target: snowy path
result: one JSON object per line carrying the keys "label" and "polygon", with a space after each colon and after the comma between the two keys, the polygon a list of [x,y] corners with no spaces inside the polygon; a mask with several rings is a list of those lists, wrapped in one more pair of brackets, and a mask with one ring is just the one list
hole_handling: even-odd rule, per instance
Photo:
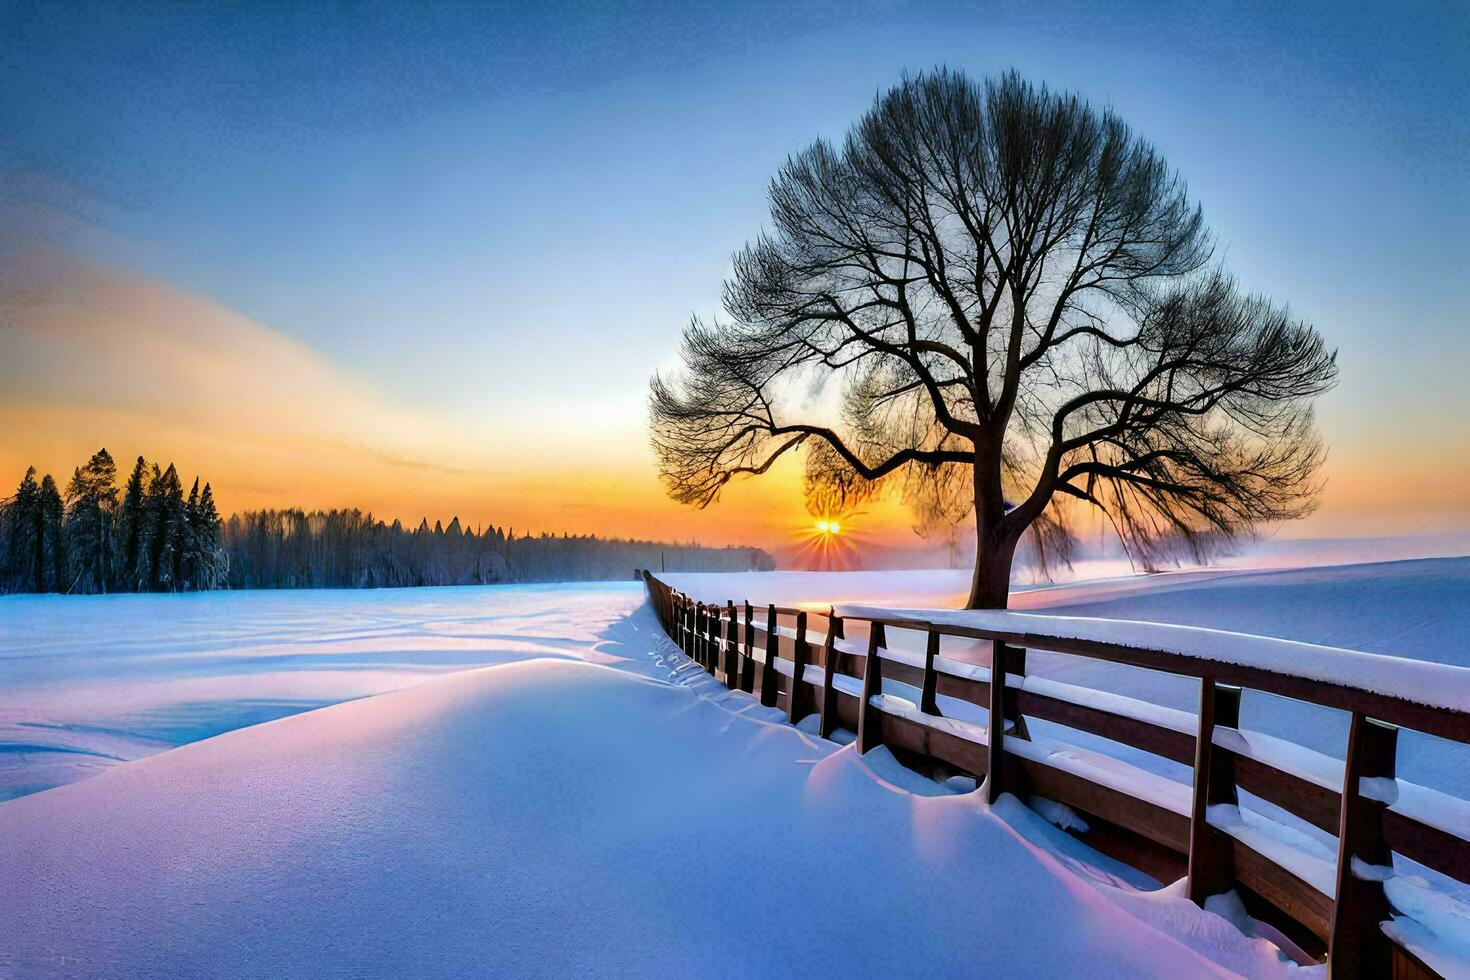
{"label": "snowy path", "polygon": [[876,753],[866,758],[760,718],[761,710],[684,666],[634,592],[623,590],[581,607],[590,656],[616,667],[543,659],[471,671],[221,735],[0,807],[0,974],[421,975],[1002,975],[1273,975],[1289,972],[1271,947],[1171,893],[1140,893],[1065,836],[1008,798],[995,810],[914,779]]}

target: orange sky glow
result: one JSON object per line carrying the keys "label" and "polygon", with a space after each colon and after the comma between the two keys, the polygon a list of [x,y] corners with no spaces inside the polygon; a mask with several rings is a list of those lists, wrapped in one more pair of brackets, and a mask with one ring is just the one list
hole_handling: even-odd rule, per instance
{"label": "orange sky glow", "polygon": [[[918,545],[906,511],[894,500],[881,501],[846,516],[840,542],[816,533],[802,498],[799,461],[788,459],[763,478],[733,485],[718,504],[702,512],[676,504],[662,494],[639,407],[583,418],[529,407],[490,426],[449,413],[396,403],[316,350],[208,300],[52,249],[29,251],[0,269],[0,401],[0,473],[8,487],[31,464],[62,479],[99,446],[107,446],[119,463],[120,479],[136,455],[177,463],[187,483],[196,473],[213,483],[222,510],[295,505],[310,508],[353,506],[415,525],[420,517],[547,531],[753,544],[811,552],[817,564],[843,568],[862,544]],[[1287,530],[1293,536],[1431,533],[1470,526],[1470,458],[1413,433],[1331,432],[1328,488],[1318,515]],[[628,377],[625,384],[640,396],[647,377]]]}

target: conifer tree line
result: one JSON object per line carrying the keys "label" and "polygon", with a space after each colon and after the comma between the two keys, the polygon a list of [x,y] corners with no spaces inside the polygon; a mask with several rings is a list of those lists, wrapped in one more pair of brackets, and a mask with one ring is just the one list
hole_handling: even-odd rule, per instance
{"label": "conifer tree line", "polygon": [[501,527],[465,528],[456,516],[447,526],[422,520],[412,531],[396,520],[389,524],[357,509],[310,511],[290,509],[253,511],[232,516],[223,526],[223,541],[229,560],[228,585],[233,588],[348,588],[465,585],[522,582],[610,580],[631,578],[636,568],[673,571],[741,571],[774,569],[774,560],[763,550],[747,547],[716,547],[581,535],[521,534]]}
{"label": "conifer tree line", "polygon": [[353,509],[308,512],[300,509],[250,511],[221,520],[210,484],[195,478],[187,495],[174,463],[162,468],[139,455],[125,484],[119,489],[115,461],[104,447],[74,472],[64,491],[50,473],[38,479],[35,467],[28,468],[13,496],[0,501],[0,593],[46,593],[173,592],[236,588],[390,587],[630,578],[636,568],[673,571],[740,571],[774,569],[773,559],[760,549],[546,534],[519,536],[500,527],[464,528],[456,516],[447,527],[423,519],[413,531]]}
{"label": "conifer tree line", "polygon": [[225,585],[229,561],[221,542],[222,525],[210,485],[195,478],[186,496],[175,465],[161,468],[139,456],[120,494],[113,457],[103,447],[74,472],[64,492],[50,473],[37,480],[35,467],[28,468],[13,496],[0,501],[0,592],[54,592],[78,594],[117,592],[174,592],[216,589]]}

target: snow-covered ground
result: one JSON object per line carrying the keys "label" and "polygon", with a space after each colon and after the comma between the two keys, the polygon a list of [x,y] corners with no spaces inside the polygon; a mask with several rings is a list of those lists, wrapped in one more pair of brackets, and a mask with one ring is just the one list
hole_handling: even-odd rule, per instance
{"label": "snow-covered ground", "polygon": [[561,586],[232,592],[155,595],[0,597],[0,801],[94,775],[115,765],[228,731],[334,703],[401,688],[444,672],[539,657],[603,661],[596,649],[600,632],[642,598],[642,586],[631,583]]}
{"label": "snow-covered ground", "polygon": [[[908,774],[881,751],[865,757],[787,726],[743,695],[726,692],[667,643],[636,590],[566,588],[462,597],[463,607],[406,596],[419,634],[443,635],[536,659],[438,677],[412,687],[230,732],[0,806],[0,975],[870,975],[919,972],[931,975],[1273,976],[1294,972],[1273,947],[1169,890],[1146,890],[1140,876],[1095,855],[1007,796],[996,808]],[[374,667],[439,659],[378,620],[371,630]],[[522,598],[567,620],[503,627]],[[319,636],[325,646],[365,642],[338,620]],[[112,672],[126,691],[154,670],[141,664]],[[539,657],[565,654],[570,639],[590,663]],[[199,674],[201,653],[175,651]],[[343,651],[322,655],[342,670]]]}
{"label": "snow-covered ground", "polygon": [[[0,600],[0,800],[0,862],[0,976],[17,973],[597,973],[766,974],[891,971],[1177,975],[1290,972],[1274,948],[1076,843],[1046,821],[1066,823],[1064,807],[1042,818],[1008,797],[995,809],[903,771],[880,751],[864,757],[781,724],[747,697],[725,691],[682,658],[660,633],[636,583],[598,585]],[[1054,614],[1147,619],[1245,631],[1449,663],[1470,664],[1470,558],[1286,571],[1185,572],[1036,588],[1017,594],[1013,606]],[[951,606],[967,584],[960,572],[883,573],[678,576],[678,585],[712,600]],[[1040,683],[1083,684],[1192,713],[1195,685],[1125,668],[1034,654],[1027,666]],[[1337,714],[1247,694],[1243,725],[1323,752],[1301,764],[1330,769],[1346,729]],[[1103,772],[1123,761],[1182,784],[1188,769],[1035,722],[1037,751],[1061,751]],[[1405,733],[1401,777],[1470,796],[1465,751]],[[1392,888],[1417,914],[1400,925],[1459,937],[1465,907],[1401,874]],[[1298,831],[1297,854],[1331,859],[1330,837]],[[1470,952],[1431,936],[1442,965],[1470,964]],[[1248,801],[1236,821],[1260,834],[1262,808]]]}

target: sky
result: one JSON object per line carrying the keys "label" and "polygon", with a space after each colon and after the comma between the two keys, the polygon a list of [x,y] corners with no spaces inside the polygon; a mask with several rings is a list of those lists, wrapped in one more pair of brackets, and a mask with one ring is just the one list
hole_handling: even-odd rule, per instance
{"label": "sky", "polygon": [[[709,511],[691,511],[663,497],[648,442],[645,403],[649,375],[676,366],[678,333],[691,314],[714,314],[732,253],[763,227],[767,181],[786,157],[819,136],[837,138],[901,72],[945,63],[979,77],[1012,68],[1115,109],[1183,174],[1239,279],[1315,324],[1340,351],[1341,384],[1318,404],[1330,455],[1320,512],[1281,533],[1302,536],[1433,534],[1470,529],[1470,250],[1470,9],[1460,4],[1308,5],[787,3],[69,6],[0,1],[0,481],[7,485],[30,464],[65,475],[101,444],[123,461],[142,453],[211,479],[222,507],[356,506],[415,524],[420,516],[534,529],[769,544],[809,525],[794,464],[734,489]],[[861,530],[889,542],[907,541],[908,516],[891,500],[858,517]]]}

